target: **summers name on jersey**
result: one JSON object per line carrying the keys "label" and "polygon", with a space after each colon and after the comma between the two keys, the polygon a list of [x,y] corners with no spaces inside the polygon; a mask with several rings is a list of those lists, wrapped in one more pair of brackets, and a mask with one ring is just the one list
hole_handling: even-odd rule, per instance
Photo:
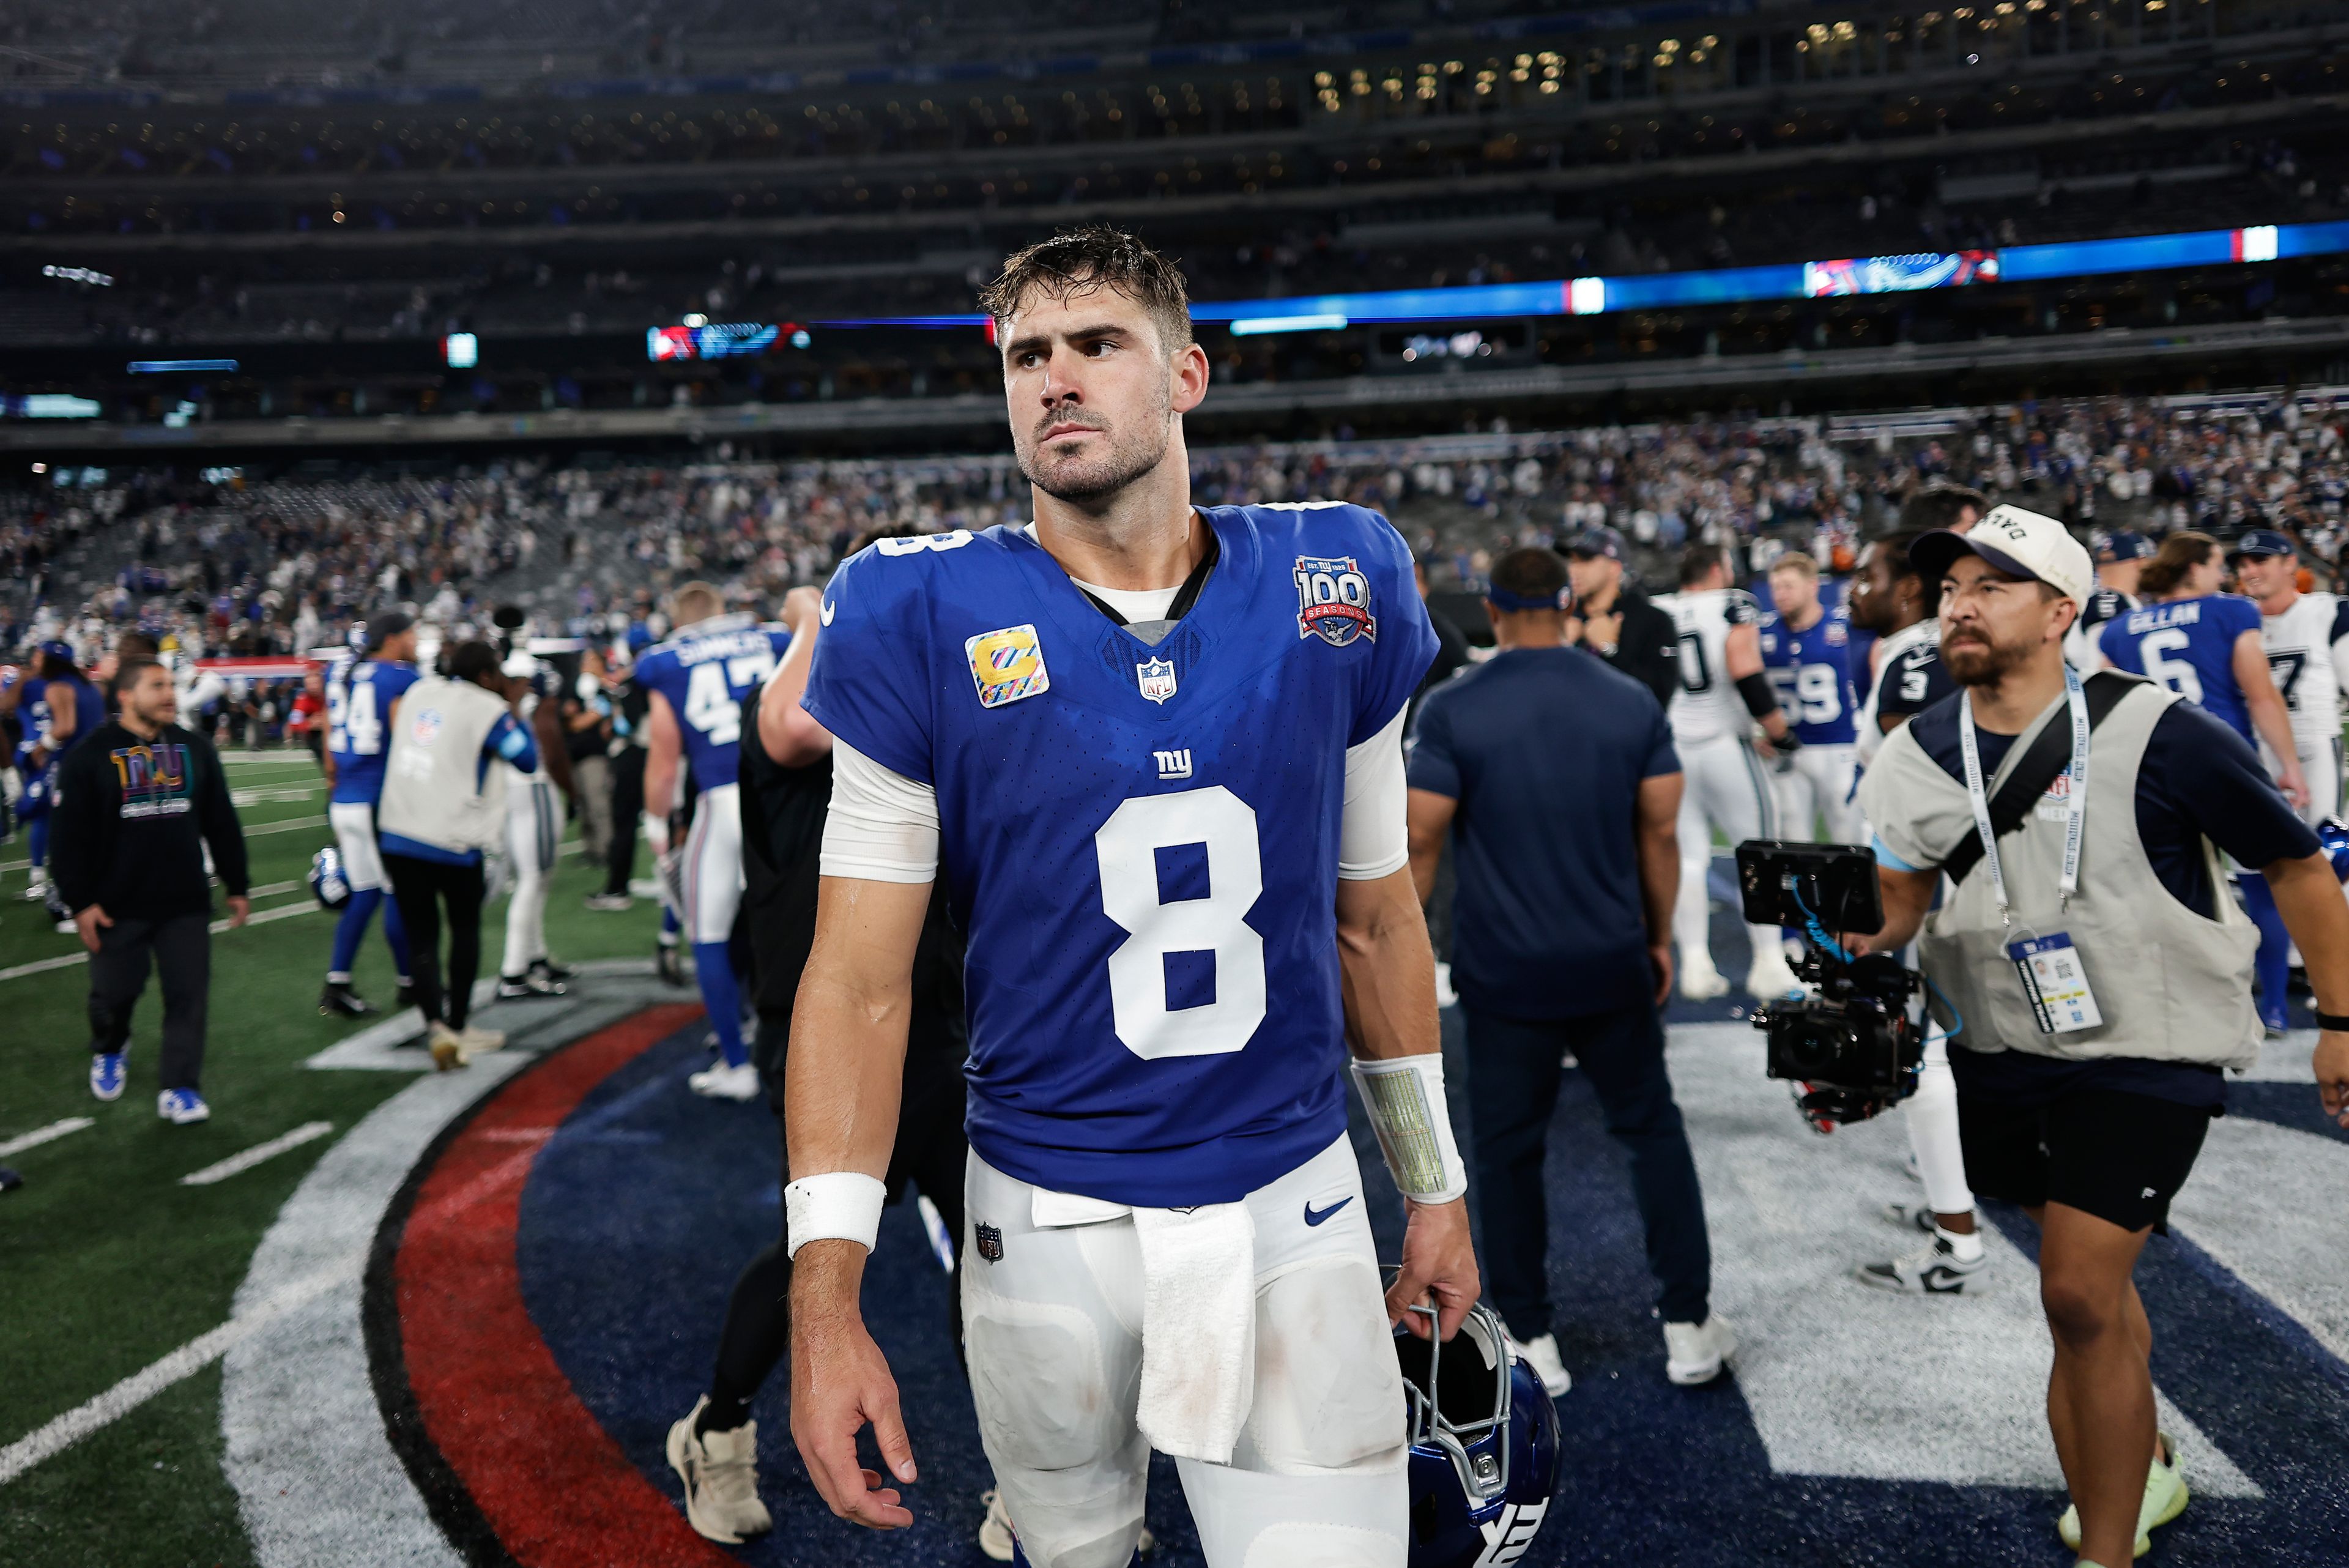
{"label": "summers name on jersey", "polygon": [[969,1137],[979,1156],[1009,1175],[1053,1189],[1145,1206],[1232,1201],[1297,1167],[1342,1135],[1344,1046],[1334,919],[1346,748],[1375,736],[1409,700],[1437,647],[1401,538],[1381,516],[1347,504],[1201,507],[1220,555],[1192,609],[1154,646],[1108,620],[1028,533],[1001,527],[878,543],[844,563],[830,585],[804,706],[844,743],[937,794],[941,864],[968,945]]}
{"label": "summers name on jersey", "polygon": [[789,644],[789,633],[778,625],[759,622],[747,613],[718,617],[692,624],[647,653],[638,663],[635,679],[646,691],[660,692],[678,718],[687,763],[697,788],[704,791],[737,784],[743,699],[764,683]]}
{"label": "summers name on jersey", "polygon": [[1670,704],[1669,716],[1675,741],[1692,742],[1749,733],[1752,718],[1726,670],[1725,645],[1731,628],[1759,624],[1763,615],[1755,599],[1743,589],[1725,588],[1680,593],[1658,601],[1668,606],[1675,619],[1680,645],[1681,688]]}
{"label": "summers name on jersey", "polygon": [[2273,680],[2288,708],[2296,746],[2307,754],[2339,739],[2341,723],[2339,675],[2344,653],[2340,645],[2349,635],[2349,600],[2326,592],[2302,595],[2281,615],[2261,617],[2262,642]]}
{"label": "summers name on jersey", "polygon": [[1854,741],[1857,699],[1850,671],[1850,632],[1847,609],[1839,606],[1802,632],[1793,631],[1775,612],[1764,616],[1759,624],[1759,643],[1766,674],[1799,740],[1806,744],[1846,744]]}
{"label": "summers name on jersey", "polygon": [[330,800],[336,804],[375,804],[381,796],[392,707],[421,676],[412,665],[387,660],[366,660],[336,670],[327,680],[328,749],[335,760],[336,778]]}

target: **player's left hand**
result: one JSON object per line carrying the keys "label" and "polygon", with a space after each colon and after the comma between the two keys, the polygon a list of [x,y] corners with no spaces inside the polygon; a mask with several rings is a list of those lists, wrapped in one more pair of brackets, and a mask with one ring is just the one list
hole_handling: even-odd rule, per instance
{"label": "player's left hand", "polygon": [[1465,1200],[1462,1199],[1438,1205],[1407,1200],[1407,1219],[1399,1272],[1385,1294],[1391,1326],[1402,1322],[1415,1336],[1427,1336],[1426,1318],[1408,1309],[1431,1295],[1437,1309],[1437,1331],[1443,1340],[1450,1340],[1482,1292],[1472,1241]]}
{"label": "player's left hand", "polygon": [[2285,759],[2278,782],[2279,787],[2288,802],[2296,810],[2305,807],[2311,798],[2304,774],[2297,759]]}
{"label": "player's left hand", "polygon": [[231,895],[226,900],[230,911],[229,925],[231,929],[241,928],[246,924],[250,917],[251,902],[249,896]]}
{"label": "player's left hand", "polygon": [[2319,1033],[2312,1062],[2325,1115],[2334,1117],[2343,1127],[2349,1128],[2349,1032],[2325,1031]]}

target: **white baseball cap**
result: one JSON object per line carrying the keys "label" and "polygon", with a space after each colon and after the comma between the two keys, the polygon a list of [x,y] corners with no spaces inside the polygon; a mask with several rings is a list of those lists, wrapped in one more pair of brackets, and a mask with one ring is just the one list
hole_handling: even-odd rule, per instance
{"label": "white baseball cap", "polygon": [[1937,583],[1956,557],[1972,553],[2001,572],[2044,583],[2061,596],[2083,603],[2095,586],[2094,566],[2087,551],[2056,518],[2002,504],[1965,531],[1938,530],[1920,537],[1908,555],[1926,583]]}

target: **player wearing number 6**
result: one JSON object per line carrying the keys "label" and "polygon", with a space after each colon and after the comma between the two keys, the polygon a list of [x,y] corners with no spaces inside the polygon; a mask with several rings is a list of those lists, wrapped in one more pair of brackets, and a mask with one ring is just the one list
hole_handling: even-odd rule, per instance
{"label": "player wearing number 6", "polygon": [[[2248,598],[2219,591],[2224,577],[2220,546],[2212,535],[2181,529],[2168,536],[2138,578],[2147,604],[2106,624],[2098,643],[2107,664],[2148,677],[2222,720],[2245,739],[2281,760],[2272,771],[2280,789],[2295,808],[2304,808],[2310,799],[2285,701],[2270,670],[2259,607]],[[2287,1026],[2286,993],[2291,940],[2264,879],[2255,871],[2238,867],[2235,877],[2261,935],[2257,964],[2260,1017],[2269,1031],[2281,1033]]]}
{"label": "player wearing number 6", "polygon": [[[1019,252],[989,291],[1018,458],[1033,488],[1033,524],[880,542],[844,564],[828,588],[805,706],[837,739],[816,936],[795,1011],[787,1086],[794,1437],[817,1488],[839,1515],[880,1529],[911,1522],[895,1488],[916,1479],[891,1375],[861,1321],[858,1287],[877,1228],[905,1042],[908,971],[933,878],[943,875],[968,940],[969,1085],[964,1325],[979,1430],[1021,1549],[1036,1568],[1123,1568],[1140,1532],[1150,1450],[1174,1455],[1208,1564],[1322,1562],[1402,1568],[1409,1511],[1403,1391],[1389,1328],[1432,1293],[1447,1337],[1479,1293],[1440,1071],[1432,956],[1408,868],[1401,715],[1436,648],[1402,541],[1381,517],[1343,504],[1194,507],[1181,421],[1209,385],[1178,272],[1127,234],[1089,228]],[[1410,1210],[1399,1278],[1383,1293],[1342,1103],[1347,1054]],[[855,1434],[870,1421],[889,1476],[859,1470]]]}
{"label": "player wearing number 6", "polygon": [[[669,601],[674,634],[640,659],[634,677],[648,696],[644,823],[694,953],[698,982],[723,1060],[688,1080],[695,1092],[744,1102],[758,1097],[760,1085],[742,1038],[740,993],[727,948],[744,889],[738,774],[741,702],[762,685],[789,643],[789,632],[744,614],[726,614],[719,590],[698,580],[676,589]],[[686,843],[673,849],[668,841],[668,815],[679,792],[681,763],[689,772],[698,794]]]}

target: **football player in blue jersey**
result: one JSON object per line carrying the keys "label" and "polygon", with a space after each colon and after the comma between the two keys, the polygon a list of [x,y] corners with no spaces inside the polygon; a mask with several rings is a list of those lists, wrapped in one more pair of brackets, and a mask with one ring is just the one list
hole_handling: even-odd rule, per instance
{"label": "football player in blue jersey", "polygon": [[370,921],[380,907],[385,936],[393,958],[401,1009],[412,1004],[409,944],[398,902],[388,898],[389,885],[378,842],[376,819],[384,783],[384,763],[399,699],[420,679],[415,664],[417,636],[412,617],[392,611],[368,621],[363,634],[364,659],[337,668],[326,681],[327,716],[326,770],[330,788],[328,817],[351,894],[337,920],[326,981],[318,1003],[320,1013],[358,1018],[377,1011],[354,990],[352,970]]}
{"label": "football player in blue jersey", "polygon": [[[1139,1540],[1151,1449],[1174,1457],[1208,1564],[1318,1561],[1402,1568],[1409,1552],[1406,1437],[1392,1324],[1451,1335],[1480,1292],[1441,1073],[1432,954],[1408,867],[1401,722],[1435,646],[1402,537],[1379,515],[1344,504],[1194,506],[1182,423],[1209,388],[1179,272],[1129,234],[1089,227],[1028,247],[988,289],[1016,452],[1036,509],[1032,524],[879,541],[842,566],[826,592],[805,707],[836,739],[816,934],[794,1015],[787,1082],[794,1440],[834,1512],[876,1529],[911,1523],[896,1488],[917,1475],[890,1371],[862,1322],[857,1292],[877,1230],[906,1039],[908,975],[933,881],[942,874],[967,940],[970,1041],[964,1322],[979,1430],[1019,1546],[1036,1568],[1114,1568]],[[1409,1210],[1398,1277],[1383,1291],[1342,1102],[1347,1056]],[[855,1435],[870,1421],[887,1475],[860,1469]]]}
{"label": "football player in blue jersey", "polygon": [[[646,834],[664,866],[663,879],[694,953],[698,983],[721,1052],[721,1062],[688,1079],[695,1093],[747,1102],[760,1096],[760,1085],[742,1038],[740,992],[728,948],[743,888],[738,777],[741,702],[762,684],[789,644],[789,632],[744,614],[727,614],[719,590],[698,580],[680,587],[671,597],[672,635],[637,661],[633,678],[649,693],[644,815]],[[671,849],[667,818],[678,794],[680,763],[689,771],[697,797],[685,844]]]}
{"label": "football player in blue jersey", "polygon": [[60,639],[41,643],[36,675],[16,682],[12,690],[23,735],[15,758],[23,790],[16,809],[26,826],[31,880],[22,897],[26,902],[47,902],[63,925],[69,925],[70,914],[56,902],[47,873],[48,832],[60,758],[107,719],[104,701],[96,685],[79,670],[72,647]]}
{"label": "football player in blue jersey", "polygon": [[[2158,681],[2222,720],[2255,747],[2262,741],[2279,762],[2273,774],[2278,786],[2295,809],[2305,807],[2310,794],[2292,734],[2290,712],[2268,664],[2261,607],[2250,598],[2221,592],[2225,563],[2217,539],[2196,530],[2178,530],[2167,536],[2138,576],[2145,604],[2105,624],[2098,644],[2106,664]],[[2261,937],[2256,963],[2261,1023],[2271,1034],[2282,1035],[2288,1024],[2287,995],[2291,939],[2262,875],[2237,867],[2235,879]]]}
{"label": "football player in blue jersey", "polygon": [[1769,571],[1768,587],[1775,611],[1760,622],[1759,639],[1764,670],[1801,745],[1781,756],[1777,776],[1781,824],[1791,838],[1810,839],[1823,826],[1826,843],[1865,843],[1854,797],[1857,696],[1851,674],[1851,628],[1845,607],[1829,611],[1821,605],[1818,566],[1809,555],[1798,551],[1781,556]]}

